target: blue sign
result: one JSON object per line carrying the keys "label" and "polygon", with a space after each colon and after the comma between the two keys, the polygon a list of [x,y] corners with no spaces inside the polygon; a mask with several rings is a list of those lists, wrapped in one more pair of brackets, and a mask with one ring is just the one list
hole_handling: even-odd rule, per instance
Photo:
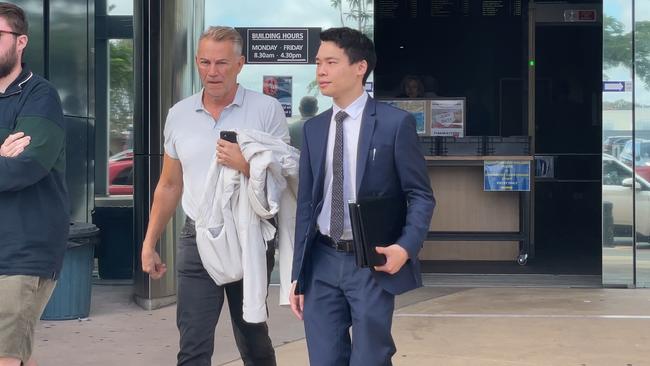
{"label": "blue sign", "polygon": [[484,191],[530,191],[530,162],[526,161],[484,161]]}
{"label": "blue sign", "polygon": [[631,92],[631,83],[624,81],[603,81],[603,92],[625,92],[627,88],[629,92],[630,90]]}

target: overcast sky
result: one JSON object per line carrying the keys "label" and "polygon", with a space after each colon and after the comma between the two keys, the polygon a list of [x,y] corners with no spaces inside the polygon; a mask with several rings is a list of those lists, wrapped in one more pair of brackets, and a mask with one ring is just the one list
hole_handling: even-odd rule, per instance
{"label": "overcast sky", "polygon": [[334,26],[340,26],[339,15],[338,11],[330,5],[330,0],[272,0],[265,2],[258,0],[243,0],[235,1],[213,0],[205,0],[206,9],[205,13],[206,25],[212,25],[221,24],[235,27],[256,26],[280,27],[284,26],[301,27],[317,27],[328,28]]}
{"label": "overcast sky", "polygon": [[109,9],[113,6],[115,7],[109,13],[109,15],[133,15],[133,0],[108,0],[107,3]]}

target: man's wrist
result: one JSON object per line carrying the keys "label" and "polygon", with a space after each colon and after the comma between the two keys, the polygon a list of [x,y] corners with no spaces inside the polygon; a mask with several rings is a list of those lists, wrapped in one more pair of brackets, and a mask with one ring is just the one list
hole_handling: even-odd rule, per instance
{"label": "man's wrist", "polygon": [[155,241],[151,242],[151,241],[146,240],[143,242],[143,246],[142,250],[145,251],[145,250],[150,251],[155,251],[156,246],[157,242]]}

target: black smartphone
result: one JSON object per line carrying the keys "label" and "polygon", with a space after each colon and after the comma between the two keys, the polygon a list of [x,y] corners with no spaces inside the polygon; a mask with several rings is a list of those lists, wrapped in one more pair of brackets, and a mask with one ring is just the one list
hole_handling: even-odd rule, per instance
{"label": "black smartphone", "polygon": [[228,141],[232,143],[237,143],[237,133],[233,131],[220,131],[220,138],[226,141]]}

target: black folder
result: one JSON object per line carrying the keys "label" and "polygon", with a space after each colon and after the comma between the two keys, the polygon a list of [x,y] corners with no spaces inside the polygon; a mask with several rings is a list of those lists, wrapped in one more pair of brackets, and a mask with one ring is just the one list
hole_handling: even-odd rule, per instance
{"label": "black folder", "polygon": [[386,261],[385,256],[376,252],[375,247],[393,245],[400,236],[405,225],[407,207],[405,198],[401,196],[387,196],[383,197],[360,198],[355,202],[349,202],[349,207],[356,261],[358,267],[370,267],[383,265]]}

